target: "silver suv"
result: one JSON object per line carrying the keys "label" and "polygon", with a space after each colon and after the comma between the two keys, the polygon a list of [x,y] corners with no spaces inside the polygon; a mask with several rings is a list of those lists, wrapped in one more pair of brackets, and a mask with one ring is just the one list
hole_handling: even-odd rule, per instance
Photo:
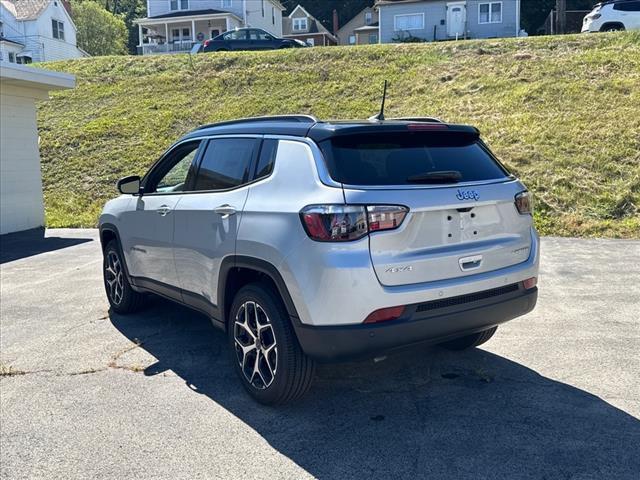
{"label": "silver suv", "polygon": [[323,122],[306,115],[246,119],[204,126],[186,135],[167,150],[144,177],[126,177],[117,183],[122,196],[108,202],[100,218],[100,236],[104,253],[104,282],[112,310],[123,315],[140,307],[147,292],[157,294],[206,313],[228,336],[234,366],[246,390],[261,403],[276,404],[297,399],[309,389],[316,361],[334,361],[381,354],[391,349],[419,342],[438,343],[455,350],[481,345],[495,333],[497,325],[533,310],[536,302],[540,242],[532,223],[532,201],[524,185],[502,166],[479,137],[478,129],[421,118],[374,121]]}

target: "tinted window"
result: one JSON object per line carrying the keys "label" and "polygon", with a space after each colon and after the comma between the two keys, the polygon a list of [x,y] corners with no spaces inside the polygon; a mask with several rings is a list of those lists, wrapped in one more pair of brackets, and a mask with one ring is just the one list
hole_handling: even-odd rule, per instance
{"label": "tinted window", "polygon": [[187,182],[187,178],[194,159],[198,150],[199,141],[195,141],[182,144],[171,151],[158,167],[152,171],[149,185],[145,188],[149,192],[166,193],[184,191]]}
{"label": "tinted window", "polygon": [[623,2],[614,4],[614,10],[625,11],[640,12],[640,1],[630,1],[628,2]]}
{"label": "tinted window", "polygon": [[259,139],[228,138],[224,139],[211,140],[208,145],[199,168],[195,184],[195,190],[217,190],[233,188],[247,182],[250,166],[259,146]]}
{"label": "tinted window", "polygon": [[410,181],[410,177],[428,175],[433,172],[455,171],[460,173],[460,182],[478,181],[503,178],[508,174],[479,142],[475,136],[449,133],[436,134],[404,133],[367,134],[338,137],[322,142],[321,146],[332,178],[343,183],[357,185],[398,185],[420,183],[414,180]]}
{"label": "tinted window", "polygon": [[267,139],[263,142],[256,169],[255,179],[258,179],[270,175],[273,170],[273,168],[277,151],[278,141],[273,139]]}

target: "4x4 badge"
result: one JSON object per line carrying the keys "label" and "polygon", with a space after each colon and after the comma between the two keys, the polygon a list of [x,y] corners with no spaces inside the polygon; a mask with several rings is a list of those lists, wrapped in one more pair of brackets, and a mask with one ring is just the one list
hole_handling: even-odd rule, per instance
{"label": "4x4 badge", "polygon": [[479,199],[479,195],[477,191],[471,190],[462,190],[458,189],[457,192],[456,198],[459,200],[470,200],[472,199],[477,201]]}

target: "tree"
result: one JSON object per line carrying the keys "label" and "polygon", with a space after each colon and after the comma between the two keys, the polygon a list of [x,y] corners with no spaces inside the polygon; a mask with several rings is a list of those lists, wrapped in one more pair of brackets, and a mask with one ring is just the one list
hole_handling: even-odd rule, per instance
{"label": "tree", "polygon": [[72,16],[77,28],[77,45],[92,55],[119,55],[127,53],[128,32],[124,21],[118,16],[111,13],[94,1],[86,0],[74,3],[72,9]]}

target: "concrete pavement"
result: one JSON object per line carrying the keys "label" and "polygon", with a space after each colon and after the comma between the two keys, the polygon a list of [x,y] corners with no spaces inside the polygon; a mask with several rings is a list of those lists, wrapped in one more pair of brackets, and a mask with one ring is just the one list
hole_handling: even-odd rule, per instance
{"label": "concrete pavement", "polygon": [[298,404],[277,408],[262,407],[249,399],[234,376],[224,336],[202,316],[159,299],[144,312],[126,317],[109,313],[102,286],[100,249],[95,230],[51,230],[28,249],[14,238],[2,242],[0,322],[0,474],[2,478],[162,478],[171,479],[220,478],[477,478],[638,478],[640,458],[640,241],[544,238],[539,304],[533,313],[502,326],[494,338],[481,348],[459,354],[425,347],[390,356],[386,361],[321,366],[310,395]]}

